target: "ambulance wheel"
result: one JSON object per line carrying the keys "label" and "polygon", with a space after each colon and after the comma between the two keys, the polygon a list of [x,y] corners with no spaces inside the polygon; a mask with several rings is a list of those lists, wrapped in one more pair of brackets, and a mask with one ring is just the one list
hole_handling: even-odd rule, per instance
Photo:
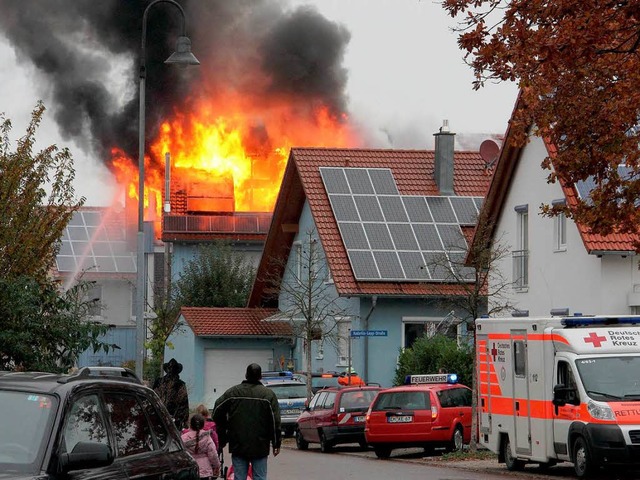
{"label": "ambulance wheel", "polygon": [[573,445],[573,459],[575,475],[579,478],[586,478],[590,476],[594,473],[595,469],[586,441],[583,437],[579,436],[576,439]]}
{"label": "ambulance wheel", "polygon": [[298,429],[295,433],[296,445],[299,450],[307,450],[309,445],[309,444],[302,436],[302,435]]}
{"label": "ambulance wheel", "polygon": [[381,459],[388,459],[390,456],[391,452],[391,448],[384,446],[374,446],[374,451],[377,457]]}
{"label": "ambulance wheel", "polygon": [[506,466],[509,471],[518,471],[523,469],[525,464],[523,461],[519,460],[513,455],[511,451],[511,447],[509,437],[505,435],[502,442],[502,452]]}
{"label": "ambulance wheel", "polygon": [[455,429],[450,442],[447,447],[447,451],[451,452],[455,452],[462,451],[463,447],[463,432],[462,428],[459,424]]}
{"label": "ambulance wheel", "polygon": [[326,438],[325,434],[321,430],[320,435],[320,449],[322,453],[330,453],[332,450],[332,445]]}

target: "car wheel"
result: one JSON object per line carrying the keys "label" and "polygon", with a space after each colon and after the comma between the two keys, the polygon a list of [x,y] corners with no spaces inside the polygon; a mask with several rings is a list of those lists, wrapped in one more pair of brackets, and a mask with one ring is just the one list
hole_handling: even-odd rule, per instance
{"label": "car wheel", "polygon": [[320,448],[322,453],[328,453],[332,451],[332,445],[326,438],[325,434],[321,430],[320,435]]}
{"label": "car wheel", "polygon": [[368,443],[364,440],[362,440],[358,442],[361,449],[365,450],[368,449]]}
{"label": "car wheel", "polygon": [[377,457],[381,459],[388,459],[390,456],[391,452],[391,448],[384,446],[374,446],[374,451]]}
{"label": "car wheel", "polygon": [[299,450],[307,450],[309,445],[309,444],[303,437],[300,431],[298,430],[297,429],[295,433],[296,445]]}
{"label": "car wheel", "polygon": [[583,437],[580,436],[575,439],[573,450],[573,459],[575,475],[579,478],[586,478],[592,475],[595,471],[595,467],[591,458],[586,441]]}
{"label": "car wheel", "polygon": [[518,471],[524,469],[524,462],[518,459],[512,454],[511,450],[510,441],[508,435],[504,435],[502,443],[502,452],[506,466],[509,471]]}
{"label": "car wheel", "polygon": [[450,443],[446,449],[450,452],[455,452],[462,451],[463,447],[463,429],[459,424],[454,430],[453,434],[451,438]]}

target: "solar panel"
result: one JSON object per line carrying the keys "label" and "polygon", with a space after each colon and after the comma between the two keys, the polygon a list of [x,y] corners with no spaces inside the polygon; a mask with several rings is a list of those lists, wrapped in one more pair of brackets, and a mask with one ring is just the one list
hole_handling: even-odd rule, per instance
{"label": "solar panel", "polygon": [[413,224],[412,227],[419,244],[421,250],[426,251],[443,251],[444,247],[434,224]]}
{"label": "solar panel", "polygon": [[410,224],[406,223],[405,224],[399,223],[389,223],[389,230],[395,245],[395,250],[411,250],[418,251],[418,244]]}
{"label": "solar panel", "polygon": [[473,282],[473,269],[463,264],[467,247],[466,240],[460,225],[474,225],[483,201],[481,197],[406,196],[400,195],[390,169],[339,168],[322,167],[320,171],[341,236],[355,278],[360,281],[451,282],[461,278]]}
{"label": "solar panel", "polygon": [[350,188],[352,194],[374,194],[375,192],[370,178],[367,169],[357,168],[346,168],[345,172]]}
{"label": "solar panel", "polygon": [[359,195],[353,197],[355,201],[360,218],[364,222],[383,222],[384,218],[376,196],[372,195]]}
{"label": "solar panel", "polygon": [[400,196],[379,196],[378,199],[386,221],[389,222],[408,222],[408,217]]}
{"label": "solar panel", "polygon": [[341,194],[351,194],[343,168],[336,168],[320,167],[320,173],[327,192],[330,194],[336,193]]}
{"label": "solar panel", "polygon": [[434,220],[437,223],[457,223],[456,217],[449,201],[448,197],[438,197],[428,196],[426,200]]}
{"label": "solar panel", "polygon": [[437,224],[436,227],[439,233],[443,243],[445,251],[457,250],[460,251],[466,251],[467,247],[466,240],[459,225],[445,224]]}
{"label": "solar panel", "polygon": [[383,223],[364,223],[364,229],[370,245],[373,250],[392,250],[395,248],[389,232],[387,225]]}
{"label": "solar panel", "polygon": [[425,197],[409,196],[407,197],[402,197],[402,200],[411,222],[423,222],[428,223],[433,222],[433,218],[430,213],[426,203]]}
{"label": "solar panel", "polygon": [[110,273],[135,273],[136,269],[134,254],[125,240],[124,226],[121,217],[111,214],[106,210],[83,210],[74,213],[63,233],[60,249],[56,257],[56,265],[59,272],[68,272],[75,273],[85,270]]}
{"label": "solar panel", "polygon": [[341,222],[339,225],[340,232],[346,249],[360,249],[369,250],[369,245],[362,223],[349,223]]}
{"label": "solar panel", "polygon": [[359,217],[353,197],[349,195],[330,195],[329,198],[336,221],[340,222],[343,221],[358,221]]}
{"label": "solar panel", "polygon": [[379,280],[380,278],[373,255],[372,251],[348,250],[347,253],[356,278],[364,280]]}
{"label": "solar panel", "polygon": [[395,251],[374,251],[373,254],[380,273],[380,277],[384,279],[404,280],[405,276],[397,254]]}
{"label": "solar panel", "polygon": [[472,197],[451,197],[450,201],[456,215],[459,224],[466,225],[473,225],[476,223],[478,212]]}
{"label": "solar panel", "polygon": [[396,185],[395,180],[390,169],[368,169],[369,174],[373,184],[375,193],[379,195],[400,195]]}

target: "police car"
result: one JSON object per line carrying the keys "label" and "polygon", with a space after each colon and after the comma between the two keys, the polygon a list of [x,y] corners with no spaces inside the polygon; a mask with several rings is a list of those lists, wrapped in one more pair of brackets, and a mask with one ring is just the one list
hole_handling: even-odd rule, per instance
{"label": "police car", "polygon": [[305,403],[307,399],[307,388],[305,383],[294,377],[294,373],[287,371],[277,371],[275,372],[263,372],[262,377],[262,383],[268,388],[272,389],[278,399],[281,417],[281,425],[285,436],[293,436],[296,429],[296,420],[305,407]]}
{"label": "police car", "polygon": [[416,375],[406,376],[405,385],[388,388],[379,392],[368,410],[365,420],[365,437],[368,444],[373,447],[378,458],[388,458],[394,448],[421,447],[427,452],[437,447],[445,447],[450,451],[461,450],[464,443],[469,443],[471,434],[472,411],[472,389],[458,383],[458,376],[454,374],[438,374],[434,375]]}

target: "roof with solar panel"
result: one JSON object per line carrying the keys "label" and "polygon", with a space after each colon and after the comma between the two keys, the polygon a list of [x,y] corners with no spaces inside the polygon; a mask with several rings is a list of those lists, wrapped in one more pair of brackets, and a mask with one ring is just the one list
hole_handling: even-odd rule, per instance
{"label": "roof with solar panel", "polygon": [[131,245],[127,242],[123,215],[113,209],[97,207],[91,208],[87,207],[76,211],[64,231],[61,241],[60,249],[56,257],[56,268],[60,274],[75,275],[83,272],[94,273],[119,274],[131,274],[136,272],[135,253],[131,251]]}
{"label": "roof with solar panel", "polygon": [[465,290],[436,265],[464,258],[467,242],[491,180],[492,171],[478,151],[455,151],[453,165],[453,194],[442,195],[435,180],[435,150],[338,149],[330,148],[292,148],[253,290],[250,297],[249,306],[268,306],[276,304],[268,284],[261,279],[273,271],[273,259],[286,257],[294,240],[303,206],[308,204],[328,262],[334,284],[340,295],[368,295],[411,296],[419,295],[464,294]]}

